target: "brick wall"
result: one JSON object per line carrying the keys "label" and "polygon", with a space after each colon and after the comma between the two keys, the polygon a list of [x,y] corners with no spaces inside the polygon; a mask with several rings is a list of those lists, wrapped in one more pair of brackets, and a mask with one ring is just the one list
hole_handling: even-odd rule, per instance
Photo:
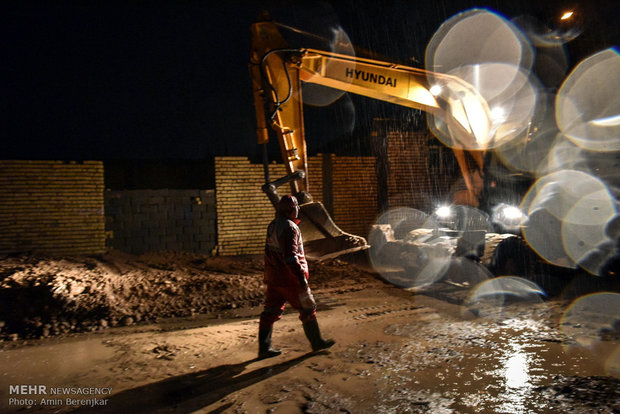
{"label": "brick wall", "polygon": [[[263,252],[266,227],[274,216],[274,209],[261,189],[264,179],[263,164],[253,164],[245,157],[215,157],[215,165],[217,212],[218,254],[225,255],[250,254],[258,254]],[[374,157],[340,157],[320,155],[308,158],[309,190],[315,201],[326,201],[325,185],[331,186],[332,210],[332,217],[338,226],[344,231],[365,237],[372,223],[377,216],[376,183],[374,168]],[[285,167],[281,164],[270,164],[269,169],[270,178],[275,179],[285,176]],[[331,171],[325,171],[325,158],[330,158]],[[279,189],[281,194],[287,193],[288,187]]]}
{"label": "brick wall", "polygon": [[[264,172],[262,164],[253,164],[245,157],[215,157],[215,170],[218,244],[217,253],[221,255],[257,254],[263,252],[266,227],[274,216],[274,208],[260,188],[264,183]],[[269,167],[269,175],[275,179],[285,175],[284,165],[272,163]]]}
{"label": "brick wall", "polygon": [[0,164],[0,247],[0,253],[21,253],[30,252],[52,254],[95,254],[105,251],[105,224],[103,202],[103,163],[98,161],[75,162],[2,160]]}
{"label": "brick wall", "polygon": [[427,172],[427,166],[428,154],[425,143],[427,139],[426,135],[422,133],[409,133],[389,132],[387,138],[388,147],[387,154],[389,162],[388,183],[388,207],[408,206],[419,209],[425,209],[429,203],[427,197],[430,189],[430,178]]}
{"label": "brick wall", "polygon": [[367,237],[371,226],[376,220],[378,213],[377,190],[377,180],[375,170],[375,157],[342,157],[334,157],[332,178],[333,194],[333,219],[343,231],[363,237]]}
{"label": "brick wall", "polygon": [[450,149],[440,144],[428,144],[434,142],[433,138],[424,132],[392,132],[387,133],[386,139],[387,145],[387,208],[406,206],[429,212],[446,196],[448,188],[457,178],[456,173],[454,157]]}
{"label": "brick wall", "polygon": [[[317,156],[315,157],[308,157],[308,177],[309,175],[308,191],[312,196],[315,201],[319,201],[325,203],[323,196],[323,156]],[[284,174],[284,170],[282,170],[282,175]]]}
{"label": "brick wall", "polygon": [[[109,237],[107,246],[133,253],[164,250],[173,250],[226,255],[262,253],[266,228],[275,211],[261,189],[264,179],[263,164],[253,164],[245,157],[214,157],[215,190],[152,190],[106,191],[104,201],[103,180],[103,164],[99,162],[69,163],[57,161],[0,161],[0,230],[4,236],[0,241],[0,252],[99,253],[106,249],[106,218]],[[308,159],[309,189],[315,200],[323,203],[336,223],[343,231],[365,237],[381,209],[408,205],[429,212],[433,203],[444,194],[455,176],[445,173],[442,162],[435,166],[431,161],[438,154],[450,154],[450,149],[431,145],[427,134],[384,130],[373,137],[383,148],[377,157],[347,157],[330,154],[319,154]],[[284,165],[273,163],[268,167],[272,180],[285,175]]]}
{"label": "brick wall", "polygon": [[108,246],[123,251],[136,254],[152,251],[182,251],[195,253],[210,254],[216,245],[216,228],[215,197],[214,190],[183,190],[162,189],[158,190],[105,191],[106,225],[109,235]]}

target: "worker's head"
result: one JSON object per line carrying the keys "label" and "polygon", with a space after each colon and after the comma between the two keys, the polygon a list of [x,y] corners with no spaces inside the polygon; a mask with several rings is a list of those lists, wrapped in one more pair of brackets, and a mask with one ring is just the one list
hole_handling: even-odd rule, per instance
{"label": "worker's head", "polygon": [[298,203],[296,197],[289,195],[285,195],[278,201],[277,211],[278,215],[286,217],[290,219],[296,219],[298,215],[299,209]]}

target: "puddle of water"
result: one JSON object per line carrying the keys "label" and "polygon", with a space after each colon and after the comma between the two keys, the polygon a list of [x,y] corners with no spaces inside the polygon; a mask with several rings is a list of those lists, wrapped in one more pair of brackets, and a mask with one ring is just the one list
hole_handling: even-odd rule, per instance
{"label": "puddle of water", "polygon": [[488,412],[514,414],[528,412],[556,412],[558,406],[552,407],[549,395],[539,392],[543,388],[555,385],[559,378],[598,376],[605,376],[605,367],[588,349],[574,348],[569,353],[560,341],[549,340],[544,326],[530,320],[513,320],[498,324],[482,324],[471,322],[454,322],[430,326],[415,324],[389,327],[392,334],[414,338],[402,349],[380,357],[392,373],[381,391],[384,397],[381,409],[389,411],[403,408],[404,401],[423,407],[429,412],[466,413]]}

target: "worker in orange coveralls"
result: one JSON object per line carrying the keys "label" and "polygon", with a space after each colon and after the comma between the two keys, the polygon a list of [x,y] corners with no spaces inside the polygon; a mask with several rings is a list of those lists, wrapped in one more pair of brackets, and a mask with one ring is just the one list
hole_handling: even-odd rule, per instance
{"label": "worker in orange coveralls", "polygon": [[273,357],[281,354],[280,350],[271,348],[271,338],[274,323],[281,318],[286,302],[299,312],[299,318],[313,351],[317,351],[331,347],[336,341],[322,339],[316,316],[316,303],[308,285],[309,270],[304,251],[301,232],[298,226],[298,218],[299,208],[297,200],[294,196],[286,195],[278,201],[276,218],[268,225],[264,259],[264,282],[266,286],[264,309],[260,316],[259,329],[259,358],[263,359]]}

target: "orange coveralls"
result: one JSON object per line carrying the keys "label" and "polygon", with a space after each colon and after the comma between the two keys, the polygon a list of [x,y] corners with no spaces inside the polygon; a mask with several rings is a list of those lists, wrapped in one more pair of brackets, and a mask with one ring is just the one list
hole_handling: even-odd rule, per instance
{"label": "orange coveralls", "polygon": [[304,251],[301,232],[295,221],[278,215],[268,226],[264,258],[264,282],[266,286],[264,309],[260,316],[259,329],[270,329],[274,323],[281,318],[287,301],[299,314],[299,318],[303,324],[316,319],[316,304],[310,294],[310,301],[301,302],[300,297],[301,292],[310,291],[306,284],[309,277],[308,266]]}

